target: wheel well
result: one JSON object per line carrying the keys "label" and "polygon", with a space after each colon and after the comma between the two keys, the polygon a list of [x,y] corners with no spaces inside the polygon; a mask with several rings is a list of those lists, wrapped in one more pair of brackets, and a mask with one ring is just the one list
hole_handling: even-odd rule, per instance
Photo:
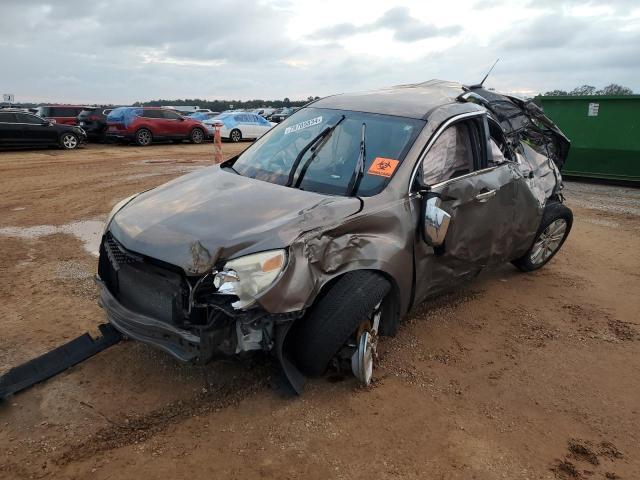
{"label": "wheel well", "polygon": [[326,282],[321,286],[320,290],[316,296],[313,303],[310,307],[311,309],[317,304],[320,299],[324,297],[327,293],[338,280],[348,273],[356,271],[366,271],[383,276],[390,283],[391,287],[390,293],[392,296],[391,308],[395,310],[394,315],[397,317],[393,325],[381,325],[381,334],[387,336],[391,336],[395,334],[399,322],[400,312],[400,291],[397,283],[393,276],[382,270],[370,269],[354,269],[337,275]]}

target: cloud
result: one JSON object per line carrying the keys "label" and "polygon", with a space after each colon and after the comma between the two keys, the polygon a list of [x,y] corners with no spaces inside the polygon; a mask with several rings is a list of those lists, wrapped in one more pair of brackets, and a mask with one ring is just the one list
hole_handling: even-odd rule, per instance
{"label": "cloud", "polygon": [[438,27],[432,24],[425,23],[410,15],[410,10],[406,7],[395,7],[386,11],[383,15],[373,22],[357,25],[350,23],[342,23],[320,29],[311,35],[313,39],[339,39],[363,33],[369,33],[383,29],[387,29],[393,31],[393,38],[398,41],[409,43],[430,38],[453,36],[461,32],[461,26],[456,26]]}
{"label": "cloud", "polygon": [[[396,0],[369,0],[366,13],[356,2],[326,0],[319,9],[316,4],[283,0],[215,0],[135,0],[2,0],[0,19],[0,62],[3,66],[2,93],[15,93],[18,101],[107,102],[122,104],[157,98],[297,98],[417,82],[435,78],[471,83],[479,81],[498,56],[501,60],[487,82],[489,86],[508,91],[542,91],[560,88],[565,90],[587,83],[600,87],[614,81],[640,91],[640,39],[640,15],[628,13],[637,2],[622,0],[615,2],[591,1],[585,11],[582,2],[541,0],[487,1],[463,0],[455,6],[415,2],[398,7]],[[397,54],[411,49],[412,55]]]}

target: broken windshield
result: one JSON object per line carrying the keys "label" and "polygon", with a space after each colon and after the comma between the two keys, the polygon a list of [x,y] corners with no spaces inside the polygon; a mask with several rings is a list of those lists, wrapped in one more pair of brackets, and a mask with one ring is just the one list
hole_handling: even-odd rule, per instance
{"label": "broken windshield", "polygon": [[[361,152],[362,124],[366,123],[366,151],[364,159],[364,172],[358,190],[360,196],[370,196],[378,193],[386,186],[426,122],[408,118],[341,110],[310,108],[298,111],[260,139],[237,159],[233,167],[241,175],[283,185],[289,184],[305,190],[336,195],[349,195],[350,185]],[[303,151],[321,132],[334,125],[336,129],[315,145]],[[296,166],[296,160],[302,151],[303,156]],[[293,171],[293,182],[288,182]],[[314,155],[313,161],[306,163]],[[307,166],[306,171],[299,166]]]}

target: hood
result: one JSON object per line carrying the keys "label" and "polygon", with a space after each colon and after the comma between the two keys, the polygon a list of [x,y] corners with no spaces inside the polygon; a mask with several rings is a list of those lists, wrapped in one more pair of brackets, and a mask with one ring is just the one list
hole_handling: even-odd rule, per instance
{"label": "hood", "polygon": [[258,251],[286,247],[302,233],[332,223],[360,210],[360,201],[355,198],[330,196],[282,186],[245,177],[215,166],[188,174],[138,196],[116,214],[109,225],[109,231],[128,250],[181,267],[187,274],[200,274],[210,269],[221,259],[226,260]]}

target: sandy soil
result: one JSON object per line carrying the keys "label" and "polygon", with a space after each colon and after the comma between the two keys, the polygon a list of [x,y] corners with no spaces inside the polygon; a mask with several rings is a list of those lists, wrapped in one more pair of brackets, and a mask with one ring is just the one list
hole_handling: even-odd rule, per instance
{"label": "sandy soil", "polygon": [[[311,381],[302,398],[283,398],[272,386],[277,373],[273,364],[259,361],[227,362],[200,367],[182,365],[144,345],[124,341],[57,377],[17,395],[0,405],[0,478],[158,478],[225,479],[272,478],[587,479],[640,479],[640,190],[571,183],[565,195],[576,216],[573,231],[560,254],[546,268],[531,274],[521,274],[508,265],[483,274],[468,286],[413,310],[396,338],[385,340],[375,383],[368,389],[358,387],[353,379],[333,376]],[[90,330],[104,321],[91,278],[96,269],[95,242],[101,222],[117,200],[211,162],[212,145],[182,145],[142,147],[92,146],[74,152],[50,151],[0,152],[0,372]],[[226,157],[246,147],[224,144]]]}

